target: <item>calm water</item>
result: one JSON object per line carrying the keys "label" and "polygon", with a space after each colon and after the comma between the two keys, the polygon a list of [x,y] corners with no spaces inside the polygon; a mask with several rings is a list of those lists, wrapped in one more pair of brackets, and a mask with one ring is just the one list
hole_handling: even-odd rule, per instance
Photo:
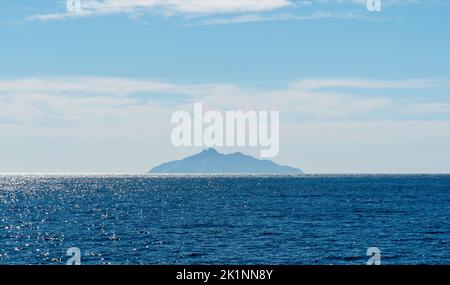
{"label": "calm water", "polygon": [[295,177],[215,176],[192,177],[169,176],[0,176],[0,264],[63,264],[67,261],[66,250],[70,247],[80,247],[82,264],[269,264],[366,264],[366,248],[376,246],[381,250],[382,264],[450,264],[450,176],[299,176]]}

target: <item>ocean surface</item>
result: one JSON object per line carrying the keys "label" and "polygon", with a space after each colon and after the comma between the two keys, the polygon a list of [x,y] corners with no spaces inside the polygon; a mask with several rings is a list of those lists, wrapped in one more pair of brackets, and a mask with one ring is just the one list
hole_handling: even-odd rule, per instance
{"label": "ocean surface", "polygon": [[365,264],[369,258],[366,254],[368,247],[378,247],[381,253],[381,264],[450,264],[450,176],[440,175],[354,175],[252,176],[170,176],[158,175],[136,176],[47,176],[2,175],[0,179],[0,264],[65,264],[70,257],[65,255],[69,247],[79,247],[81,255],[81,264]]}

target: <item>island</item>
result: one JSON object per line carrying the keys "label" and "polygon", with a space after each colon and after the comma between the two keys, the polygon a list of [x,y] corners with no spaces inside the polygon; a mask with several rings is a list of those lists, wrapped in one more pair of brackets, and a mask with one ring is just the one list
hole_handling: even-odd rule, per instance
{"label": "island", "polygon": [[279,165],[269,160],[261,160],[248,155],[245,155],[240,152],[236,152],[231,154],[226,154],[220,153],[213,148],[209,148],[195,155],[187,157],[181,160],[164,163],[151,169],[148,173],[184,173],[188,174],[193,173],[203,173],[207,174],[212,173],[235,174],[302,174],[303,172],[299,169],[292,167]]}

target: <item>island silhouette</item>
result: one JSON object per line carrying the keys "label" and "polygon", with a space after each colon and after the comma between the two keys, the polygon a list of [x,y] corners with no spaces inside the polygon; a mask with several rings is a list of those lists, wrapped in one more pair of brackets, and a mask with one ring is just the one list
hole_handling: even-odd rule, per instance
{"label": "island silhouette", "polygon": [[261,160],[248,155],[245,155],[240,152],[236,152],[231,154],[226,154],[220,153],[213,148],[208,148],[195,155],[187,157],[183,159],[164,163],[151,169],[148,173],[222,173],[226,174],[230,173],[237,174],[302,174],[303,172],[299,169],[292,167],[280,165],[268,160]]}

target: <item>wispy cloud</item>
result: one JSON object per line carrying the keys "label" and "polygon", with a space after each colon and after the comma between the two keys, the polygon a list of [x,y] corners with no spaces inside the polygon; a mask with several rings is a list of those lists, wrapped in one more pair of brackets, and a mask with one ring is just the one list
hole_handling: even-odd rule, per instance
{"label": "wispy cloud", "polygon": [[73,1],[67,1],[68,10],[62,13],[32,15],[29,19],[34,20],[56,20],[71,17],[82,17],[94,15],[104,15],[122,13],[130,14],[139,13],[149,13],[156,12],[168,16],[183,14],[184,15],[210,15],[228,13],[237,13],[260,12],[271,11],[287,7],[294,5],[288,0],[218,0],[214,1],[204,0],[129,0],[125,1],[121,0],[77,0]]}
{"label": "wispy cloud", "polygon": [[346,78],[336,78],[334,79],[310,79],[302,80],[296,83],[295,82],[295,86],[301,89],[313,90],[317,89],[328,88],[351,88],[374,89],[407,89],[426,88],[430,88],[439,86],[439,82],[435,80],[425,79],[412,79],[391,81],[383,80],[373,80]]}
{"label": "wispy cloud", "polygon": [[80,95],[88,93],[92,96],[102,96],[106,95],[112,97],[121,97],[129,95],[136,92],[149,92],[153,93],[162,92],[168,93],[179,92],[186,94],[190,94],[192,89],[197,91],[209,88],[214,85],[178,85],[159,81],[135,79],[107,77],[32,77],[6,81],[0,81],[0,94],[4,93],[17,94],[25,94],[31,92],[35,92],[60,95],[71,95],[76,94]]}
{"label": "wispy cloud", "polygon": [[[365,19],[369,20],[366,16],[361,14],[357,14],[349,12],[345,13],[334,13],[327,11],[316,11],[312,13],[307,15],[298,15],[290,13],[274,13],[269,15],[261,14],[246,14],[228,17],[218,18],[211,18],[203,19],[196,23],[190,26],[207,25],[224,25],[228,24],[251,23],[261,22],[278,21],[303,21],[323,19],[327,18],[334,19],[356,19],[360,20]],[[372,17],[370,20],[374,20],[377,18]]]}
{"label": "wispy cloud", "polygon": [[114,108],[128,109],[134,107],[154,109],[189,108],[189,104],[196,101],[204,102],[208,107],[220,110],[239,109],[276,109],[296,118],[309,119],[360,119],[374,112],[385,112],[383,118],[397,117],[399,113],[410,115],[406,110],[411,109],[417,114],[449,113],[450,107],[449,103],[422,97],[412,96],[408,99],[397,99],[385,96],[383,92],[376,96],[366,96],[362,90],[421,90],[429,90],[439,86],[439,81],[424,79],[391,80],[375,80],[344,78],[307,79],[293,82],[284,88],[269,90],[250,88],[243,86],[219,83],[207,84],[180,84],[140,79],[100,77],[35,77],[15,80],[0,81],[0,110],[5,120],[16,121],[37,121],[29,114],[40,114],[46,116],[49,109],[41,106],[49,106],[61,103],[58,112],[65,121],[64,113],[68,108],[73,111],[78,110],[82,113],[87,109],[98,108],[95,114],[101,114],[100,110],[110,109],[107,113],[114,116]]}

